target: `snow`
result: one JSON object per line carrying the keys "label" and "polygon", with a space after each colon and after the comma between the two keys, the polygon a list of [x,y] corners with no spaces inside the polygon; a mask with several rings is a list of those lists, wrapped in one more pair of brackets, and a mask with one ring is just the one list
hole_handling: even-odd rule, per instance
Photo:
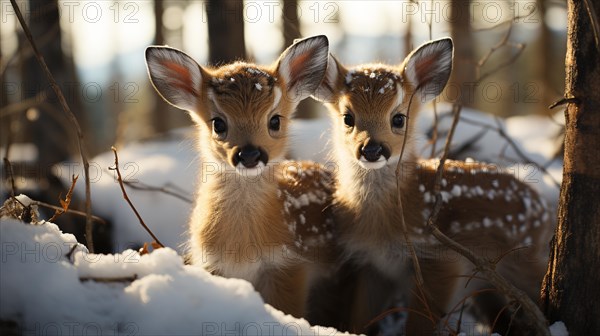
{"label": "snow", "polygon": [[28,196],[22,194],[14,197],[22,204],[22,205],[26,207],[30,206],[33,202]]}
{"label": "snow", "polygon": [[[337,333],[334,329],[310,326],[307,321],[286,315],[265,304],[259,295],[247,281],[213,276],[201,268],[184,264],[182,259],[175,250],[168,248],[157,249],[149,254],[139,255],[136,251],[128,250],[118,254],[104,255],[89,254],[84,246],[77,243],[73,235],[62,233],[55,224],[28,225],[13,219],[3,218],[0,223],[2,253],[0,287],[2,298],[0,302],[0,320],[17,322],[23,333],[48,334],[85,334],[92,329],[95,334],[114,334],[129,333],[145,335],[222,334],[226,333],[239,334],[292,335],[302,334],[331,335]],[[68,254],[75,247],[74,253]]]}
{"label": "snow", "polygon": [[551,335],[554,336],[568,336],[569,334],[567,329],[564,323],[560,321],[557,321],[549,327]]}

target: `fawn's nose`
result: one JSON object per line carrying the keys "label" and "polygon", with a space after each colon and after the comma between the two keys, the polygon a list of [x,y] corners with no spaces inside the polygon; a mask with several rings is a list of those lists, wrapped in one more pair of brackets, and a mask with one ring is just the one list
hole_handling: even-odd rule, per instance
{"label": "fawn's nose", "polygon": [[259,149],[253,146],[246,146],[241,149],[237,154],[237,158],[242,165],[247,168],[253,168],[257,166],[260,158],[261,157],[261,153]]}
{"label": "fawn's nose", "polygon": [[360,152],[365,159],[370,162],[374,162],[379,160],[381,156],[383,151],[383,146],[382,148],[381,144],[375,143],[368,143],[368,144],[362,147],[360,151]]}

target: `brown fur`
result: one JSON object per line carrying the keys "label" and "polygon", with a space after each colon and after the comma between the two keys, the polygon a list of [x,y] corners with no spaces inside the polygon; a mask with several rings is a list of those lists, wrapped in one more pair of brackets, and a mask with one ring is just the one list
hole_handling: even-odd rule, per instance
{"label": "brown fur", "polygon": [[[257,179],[240,177],[232,170],[210,176],[208,181],[201,186],[196,207],[190,221],[192,255],[195,263],[201,264],[217,274],[229,277],[240,277],[251,281],[266,301],[282,311],[298,316],[305,316],[307,294],[310,281],[318,271],[320,258],[327,254],[327,245],[331,239],[331,223],[326,209],[331,200],[331,179],[323,167],[310,163],[283,162],[268,168],[269,172]],[[294,104],[285,98],[285,86],[278,86],[272,69],[256,67],[272,77],[267,77],[261,74],[250,76],[246,70],[248,64],[238,63],[212,72],[211,85],[215,92],[213,105],[209,101],[203,110],[221,109],[213,112],[226,117],[229,124],[229,135],[227,141],[220,141],[206,134],[211,131],[207,127],[199,132],[204,135],[199,138],[202,153],[208,152],[217,159],[230,162],[233,154],[243,145],[249,143],[264,149],[274,158],[283,157],[285,152],[287,128]],[[283,117],[278,137],[269,136],[266,126],[267,115],[272,110],[275,97],[274,89],[282,91],[278,111]],[[289,203],[310,193],[318,195],[318,202],[301,203],[297,209]],[[218,260],[207,263],[196,258],[208,252],[218,254]],[[320,236],[311,231],[307,233],[307,227],[315,227]],[[256,90],[255,85],[257,81],[262,84],[262,90]],[[259,260],[263,263],[260,267],[251,265]],[[202,117],[206,120],[210,119],[208,111]],[[247,267],[259,267],[251,270]],[[301,216],[305,222],[300,223]]]}

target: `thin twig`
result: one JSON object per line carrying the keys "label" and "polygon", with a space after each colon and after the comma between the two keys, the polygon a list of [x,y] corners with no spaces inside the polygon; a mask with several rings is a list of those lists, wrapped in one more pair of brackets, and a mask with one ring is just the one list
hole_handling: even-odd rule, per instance
{"label": "thin twig", "polygon": [[546,168],[531,159],[524,153],[522,151],[516,143],[505,131],[497,117],[495,119],[497,126],[496,128],[499,135],[504,138],[513,149],[517,155],[524,161],[532,164],[539,169],[548,176],[552,180],[556,187],[560,189],[560,183],[548,172]]}
{"label": "thin twig", "polygon": [[[514,19],[518,18],[520,17],[516,17],[509,21],[508,20],[509,26],[502,39],[495,45],[477,62],[475,66],[476,76],[476,82],[480,82],[484,79],[494,74],[498,71],[514,63],[521,54],[525,48],[525,44],[521,43],[513,43],[509,41],[512,32]],[[504,46],[510,46],[516,48],[517,52],[510,58],[506,61],[500,64],[493,69],[487,72],[482,75],[481,72],[482,67],[486,64],[493,54]]]}
{"label": "thin twig", "polygon": [[480,122],[476,120],[473,120],[467,117],[461,116],[459,121],[463,122],[496,132],[500,137],[504,138],[509,146],[513,149],[520,160],[526,163],[530,163],[541,171],[550,178],[554,185],[558,188],[560,188],[560,183],[553,177],[545,166],[538,163],[534,160],[527,156],[520,148],[517,144],[506,132],[503,128],[499,127],[501,125],[496,119],[497,126],[490,125],[486,123]]}
{"label": "thin twig", "polygon": [[59,197],[59,201],[61,204],[62,208],[59,210],[55,210],[55,212],[53,216],[47,221],[52,222],[63,214],[67,212],[70,206],[72,198],[72,195],[78,179],[78,174],[77,176],[73,175],[72,178],[72,182],[64,201],[62,200],[60,196]]}
{"label": "thin twig", "polygon": [[122,191],[123,196],[135,214],[138,219],[140,223],[144,228],[157,243],[162,247],[164,246],[151,230],[145,223],[141,216],[127,195],[123,181],[119,167],[117,150],[114,146],[110,148],[113,151],[115,159],[115,167],[108,169],[115,170],[117,174],[117,178]]}
{"label": "thin twig", "polygon": [[[32,200],[30,204],[44,207],[49,209],[61,211],[63,210],[63,208],[47,203],[41,201],[33,200]],[[65,214],[71,214],[80,216],[84,217],[88,217],[86,213],[81,211],[72,209],[68,209]],[[105,220],[97,216],[93,215],[90,217],[95,221],[102,224],[106,225],[107,223]]]}
{"label": "thin twig", "polygon": [[191,198],[181,195],[174,191],[167,189],[167,187],[160,187],[149,185],[139,181],[135,182],[128,181],[124,181],[124,184],[133,189],[142,191],[159,192],[166,194],[186,202],[189,203],[193,203],[193,200]]}
{"label": "thin twig", "polygon": [[485,276],[490,283],[503,293],[513,300],[517,301],[523,308],[525,313],[529,318],[530,322],[534,328],[537,335],[550,335],[545,317],[537,305],[522,291],[515,287],[503,277],[495,271],[495,264],[490,261],[476,255],[471,251],[449,237],[442,233],[436,225],[437,218],[442,207],[441,184],[445,161],[447,157],[454,132],[460,116],[460,106],[454,104],[454,119],[446,140],[445,148],[437,169],[435,179],[435,184],[433,190],[435,197],[435,201],[433,209],[427,222],[427,228],[438,241],[460,254],[466,258],[475,265],[476,269]]}
{"label": "thin twig", "polygon": [[[502,307],[502,308],[496,315],[493,322],[492,321],[491,329],[494,330],[502,314],[506,310],[514,303],[510,302],[508,303]],[[509,330],[505,331],[508,332],[508,331]],[[508,329],[510,329],[509,327]]]}
{"label": "thin twig", "polygon": [[45,90],[41,90],[43,91],[38,92],[34,97],[28,98],[19,102],[8,105],[0,108],[0,118],[4,118],[16,114],[21,113],[29,108],[34,107],[38,105],[47,98],[47,94]]}
{"label": "thin twig", "polygon": [[[22,61],[27,59],[33,55],[31,48],[23,47],[20,52],[15,52],[9,59],[5,61],[0,63],[0,76],[4,76],[6,74],[7,70],[16,59]],[[37,45],[42,47],[46,45],[55,39],[55,35],[60,31],[60,24],[57,22],[48,30],[42,35],[38,37],[38,41]],[[40,11],[35,11],[30,17],[30,21],[32,20],[39,19],[39,15],[36,14],[45,13],[45,10]]]}
{"label": "thin twig", "polygon": [[32,35],[15,0],[10,0],[13,8],[23,30],[30,44],[36,58],[47,78],[60,103],[63,110],[77,131],[79,152],[84,166],[84,172],[86,192],[86,200],[85,204],[86,216],[86,222],[85,233],[88,250],[94,254],[93,236],[91,212],[91,190],[89,172],[89,164],[85,147],[83,133],[77,119],[71,110],[60,88],[55,80],[38,48],[35,43]]}
{"label": "thin twig", "polygon": [[138,275],[132,275],[134,276],[124,277],[109,278],[93,277],[81,277],[78,279],[82,282],[92,281],[96,282],[105,283],[115,283],[128,282],[132,282],[138,279]]}
{"label": "thin twig", "polygon": [[[11,197],[15,197],[16,195],[16,188],[12,166],[7,156],[6,155],[3,159],[7,175],[8,178],[11,186]],[[8,145],[7,143],[7,147],[8,149]]]}
{"label": "thin twig", "polygon": [[[174,197],[187,203],[193,203],[193,199],[186,196],[179,194],[187,191],[171,183],[167,183],[163,186],[155,186],[139,181],[123,181],[124,184],[132,189],[142,191],[155,192],[159,192]],[[168,188],[170,187],[177,190],[173,190]]]}
{"label": "thin twig", "polygon": [[520,56],[524,50],[526,46],[526,44],[522,43],[516,43],[518,44],[510,43],[506,43],[506,45],[513,46],[517,51],[513,56],[506,61],[496,66],[496,67],[480,76],[477,81],[479,82],[494,74],[504,68],[513,64]]}
{"label": "thin twig", "polygon": [[434,158],[435,157],[436,147],[438,136],[438,125],[439,119],[438,117],[437,104],[435,100],[432,102],[433,106],[433,117],[434,117],[432,129],[431,147],[431,151],[430,158]]}
{"label": "thin twig", "polygon": [[472,29],[473,32],[481,32],[493,30],[499,27],[507,24],[512,25],[514,21],[526,18],[531,15],[536,11],[535,7],[532,7],[530,11],[527,13],[522,15],[516,16],[508,20],[503,21],[493,25],[489,27],[477,28]]}
{"label": "thin twig", "polygon": [[[401,170],[402,164],[402,160],[405,150],[410,127],[409,128],[410,122],[407,122],[406,130],[404,136],[400,154],[395,171],[396,179],[396,187],[398,196],[397,199],[397,204],[400,222],[404,238],[411,257],[414,269],[416,283],[419,288],[424,289],[424,281],[421,270],[416,251],[412,243],[408,232],[408,228],[405,221],[403,207],[401,197],[402,194],[400,181],[403,176]],[[408,121],[410,121],[410,115],[413,99],[418,89],[418,87],[411,95],[408,103],[406,117]],[[428,291],[422,290],[426,299],[432,301]]]}
{"label": "thin twig", "polygon": [[593,34],[594,36],[595,44],[598,51],[599,53],[600,51],[600,25],[599,20],[594,9],[593,4],[590,0],[583,0],[584,4],[590,20]]}
{"label": "thin twig", "polygon": [[195,201],[190,198],[179,194],[175,192],[164,187],[158,187],[149,185],[139,181],[135,182],[127,181],[123,181],[124,184],[132,189],[144,191],[155,191],[172,196],[181,200],[188,203],[192,203]]}

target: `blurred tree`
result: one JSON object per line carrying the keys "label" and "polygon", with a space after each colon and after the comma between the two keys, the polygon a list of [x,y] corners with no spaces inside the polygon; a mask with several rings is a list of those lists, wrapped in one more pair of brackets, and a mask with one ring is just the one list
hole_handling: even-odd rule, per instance
{"label": "blurred tree", "polygon": [[[22,141],[33,143],[37,149],[37,160],[34,165],[21,168],[19,172],[33,180],[38,188],[37,192],[31,192],[30,196],[42,201],[55,204],[60,194],[65,194],[66,190],[60,181],[52,172],[52,168],[61,162],[69,160],[76,151],[76,136],[71,126],[65,117],[54,93],[51,89],[47,79],[40,66],[31,51],[27,42],[20,42],[22,46],[26,47],[28,51],[20,53],[23,58],[21,65],[20,100],[24,100],[37,97],[40,92],[46,91],[48,100],[37,102],[36,107],[24,113],[27,117],[25,125],[19,136],[23,136]],[[81,99],[83,84],[79,82],[75,73],[75,67],[72,58],[63,53],[58,0],[44,1],[30,0],[28,5],[29,19],[28,24],[39,50],[56,80],[73,112],[81,125],[83,133],[86,134],[86,119],[81,107]],[[79,241],[84,241],[83,232],[84,225],[65,216],[57,222],[63,230],[74,233]]]}
{"label": "blurred tree", "polygon": [[300,21],[298,15],[298,0],[283,0],[283,9],[282,14],[284,45],[284,49],[289,46],[293,43],[294,39],[300,38],[301,35],[300,30]]}
{"label": "blurred tree", "polygon": [[[282,50],[282,51],[293,44],[294,40],[302,37],[300,26],[300,19],[298,13],[298,9],[299,5],[297,0],[283,0],[282,20],[284,44]],[[298,118],[313,118],[317,116],[317,112],[321,104],[311,99],[305,99],[299,103],[295,117]]]}
{"label": "blurred tree", "polygon": [[164,45],[165,43],[163,28],[164,0],[154,0],[154,5],[155,27],[155,32],[154,43],[157,45]]}
{"label": "blurred tree", "polygon": [[[33,142],[39,151],[38,159],[39,186],[52,188],[48,183],[51,178],[50,167],[70,157],[70,134],[64,129],[71,130],[65,127],[66,120],[52,117],[53,111],[60,111],[61,109],[54,94],[50,89],[48,81],[36,59],[29,52],[22,64],[21,99],[23,100],[34,97],[40,92],[45,90],[48,94],[48,101],[40,105],[41,113],[30,113],[26,132],[31,138],[27,140]],[[62,39],[59,23],[58,0],[46,1],[29,0],[29,26],[33,36],[38,42],[38,47],[50,70],[54,75],[57,82],[65,94],[66,99],[81,122],[82,117],[79,100],[80,85],[69,72],[73,68],[68,65],[66,58],[63,54],[61,45]],[[58,193],[47,196],[56,199]],[[23,44],[29,49],[28,43]],[[49,39],[47,34],[51,34]]]}
{"label": "blurred tree", "polygon": [[412,33],[412,19],[413,15],[406,15],[406,20],[405,24],[406,26],[406,30],[404,36],[404,56],[407,56],[412,49],[413,51],[414,45]]}
{"label": "blurred tree", "polygon": [[460,89],[460,95],[459,99],[462,104],[468,106],[473,106],[473,101],[471,85],[475,80],[475,68],[473,64],[474,59],[472,51],[474,46],[472,39],[471,30],[470,0],[451,0],[450,5],[450,28],[455,48],[453,69],[450,81],[448,86],[454,90]]}
{"label": "blurred tree", "polygon": [[[1,109],[9,105],[8,98],[6,80],[6,72],[2,68],[0,75],[0,83],[2,83],[0,90],[0,109]],[[5,144],[11,142],[10,135],[10,126],[12,119],[9,115],[0,125],[0,142]],[[0,42],[0,58],[2,61],[0,64],[6,63],[6,59],[2,55],[2,45]],[[0,153],[0,156],[4,156],[6,153]],[[0,29],[0,34],[3,27],[3,25]]]}
{"label": "blurred tree", "polygon": [[597,284],[600,276],[600,89],[600,46],[598,32],[600,12],[600,0],[568,0],[568,30],[567,37],[565,103],[567,103],[563,177],[558,212],[558,225],[552,242],[549,266],[542,287],[542,300],[549,321],[563,321],[572,335],[595,335],[600,329],[600,289]]}
{"label": "blurred tree", "polygon": [[[155,104],[152,112],[151,119],[154,131],[158,133],[165,133],[169,128],[169,124],[168,111],[172,107],[157,95],[154,95],[155,100]],[[154,44],[157,45],[164,45],[165,43],[163,28],[164,0],[154,0],[155,31]]]}
{"label": "blurred tree", "polygon": [[209,48],[209,63],[214,64],[227,63],[246,58],[244,34],[244,20],[243,1],[235,0],[208,0],[206,9],[208,20]]}
{"label": "blurred tree", "polygon": [[541,19],[540,34],[535,44],[537,48],[536,62],[532,62],[534,67],[537,67],[535,75],[540,82],[540,95],[539,114],[546,115],[553,113],[548,108],[564,90],[563,88],[565,75],[564,69],[558,70],[554,68],[556,63],[563,63],[564,52],[561,53],[563,46],[562,39],[557,39],[554,32],[548,27],[546,14],[552,6],[563,6],[563,3],[558,3],[547,0],[536,0],[536,9],[539,13]]}

